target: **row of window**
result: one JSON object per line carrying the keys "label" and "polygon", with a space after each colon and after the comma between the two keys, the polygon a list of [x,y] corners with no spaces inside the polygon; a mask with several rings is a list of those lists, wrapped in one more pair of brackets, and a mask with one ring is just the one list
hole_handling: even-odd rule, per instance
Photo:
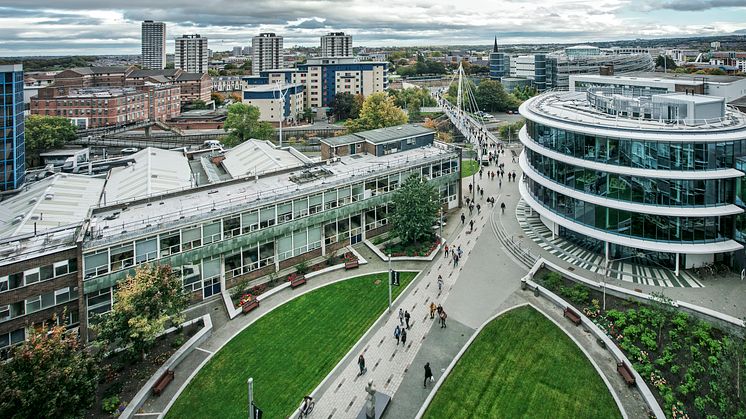
{"label": "row of window", "polygon": [[529,178],[528,183],[528,188],[531,194],[538,202],[555,213],[573,221],[608,233],[641,239],[658,241],[682,243],[712,243],[726,240],[733,236],[733,216],[715,217],[680,217],[640,213],[610,208],[569,197],[545,187]]}
{"label": "row of window", "polygon": [[[197,225],[186,227],[89,253],[84,255],[84,278],[86,279],[127,268],[131,266],[193,249],[205,245],[290,221],[323,211],[341,207],[366,198],[398,189],[402,176],[409,173],[397,173],[360,184],[344,187],[262,208],[228,216]],[[428,177],[438,177],[449,173],[457,167],[457,161],[446,161],[416,169],[418,173]]]}
{"label": "row of window", "polygon": [[31,297],[22,301],[6,305],[0,305],[0,322],[7,321],[22,316],[30,314],[61,304],[77,299],[77,291],[69,287],[65,287],[60,289],[43,294]]}
{"label": "row of window", "polygon": [[56,278],[77,271],[77,259],[70,259],[43,266],[4,276],[0,276],[0,292],[7,291]]}
{"label": "row of window", "polygon": [[675,206],[707,206],[731,204],[734,202],[734,179],[690,180],[662,179],[614,174],[580,167],[557,161],[526,148],[527,157],[530,165],[543,176],[555,182],[576,190],[602,197],[620,200],[654,205]]}
{"label": "row of window", "polygon": [[602,163],[630,167],[666,170],[710,170],[734,167],[735,158],[746,155],[746,140],[711,143],[648,141],[600,137],[553,128],[529,120],[526,124],[527,133],[537,143],[552,150],[569,156]]}

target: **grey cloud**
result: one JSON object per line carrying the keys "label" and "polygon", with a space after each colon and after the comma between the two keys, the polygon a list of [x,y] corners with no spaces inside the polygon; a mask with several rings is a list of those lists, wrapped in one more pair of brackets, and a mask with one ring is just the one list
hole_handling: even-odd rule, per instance
{"label": "grey cloud", "polygon": [[677,11],[701,11],[718,8],[737,7],[746,7],[746,0],[669,0],[659,4],[653,4],[651,8],[665,9]]}

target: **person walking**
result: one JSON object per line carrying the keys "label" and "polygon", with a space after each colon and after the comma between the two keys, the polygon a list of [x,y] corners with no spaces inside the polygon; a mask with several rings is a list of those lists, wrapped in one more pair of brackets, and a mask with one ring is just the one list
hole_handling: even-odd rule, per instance
{"label": "person walking", "polygon": [[404,313],[402,308],[400,308],[399,311],[399,315],[400,325],[404,326]]}
{"label": "person walking", "polygon": [[461,220],[463,226],[465,223],[465,218],[466,218],[464,213],[461,214]]}
{"label": "person walking", "polygon": [[[477,208],[478,215],[480,214],[481,206],[480,204],[477,204],[476,208]],[[483,189],[481,193],[483,197],[483,194],[484,190]]]}
{"label": "person walking", "polygon": [[499,188],[501,189],[502,181],[500,178],[498,181]]}
{"label": "person walking", "polygon": [[444,257],[447,257],[449,253],[449,248],[447,244],[444,247]]}
{"label": "person walking", "polygon": [[473,232],[474,220],[470,220],[470,232]]}
{"label": "person walking", "polygon": [[406,329],[402,329],[401,332],[401,339],[402,345],[406,347],[406,343],[407,335]]}
{"label": "person walking", "polygon": [[401,329],[399,325],[396,325],[394,332],[394,337],[396,338],[397,342],[397,346],[398,346],[400,339],[401,333]]}
{"label": "person walking", "polygon": [[360,371],[358,375],[359,376],[364,375],[367,370],[367,368],[365,366],[365,360],[363,354],[360,354],[358,359],[358,363],[360,370]]}
{"label": "person walking", "polygon": [[442,292],[443,280],[441,275],[439,275],[437,281],[438,286],[439,294]]}
{"label": "person walking", "polygon": [[459,257],[461,257],[463,253],[462,248],[461,250],[460,244],[457,249],[457,253]]}
{"label": "person walking", "polygon": [[425,374],[424,383],[424,388],[427,388],[427,382],[431,380],[433,380],[433,376],[431,368],[429,362],[424,365]]}
{"label": "person walking", "polygon": [[441,328],[446,328],[446,323],[447,315],[445,311],[443,310],[442,309],[440,314],[441,324]]}
{"label": "person walking", "polygon": [[434,302],[431,302],[430,307],[430,319],[434,319],[435,312],[436,310],[436,306]]}
{"label": "person walking", "polygon": [[503,215],[506,207],[506,206],[504,202],[501,203],[501,209]]}
{"label": "person walking", "polygon": [[406,329],[410,329],[410,313],[407,311],[405,311],[404,316],[405,321],[406,325]]}
{"label": "person walking", "polygon": [[483,187],[480,191],[480,199],[483,199],[484,195],[484,191]]}

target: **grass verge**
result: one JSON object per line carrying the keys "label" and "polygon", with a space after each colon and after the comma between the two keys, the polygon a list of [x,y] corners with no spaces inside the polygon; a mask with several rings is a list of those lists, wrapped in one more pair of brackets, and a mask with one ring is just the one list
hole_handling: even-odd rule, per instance
{"label": "grass verge", "polygon": [[[290,416],[300,404],[303,396],[311,392],[370,327],[386,308],[388,300],[387,274],[373,274],[353,278],[335,283],[303,295],[275,309],[244,330],[223,347],[198,373],[169,410],[167,418],[245,418],[247,414],[246,382],[249,376],[254,378],[254,400],[268,418],[282,418]],[[413,272],[402,272],[400,280],[402,286],[393,288],[393,297],[397,296],[417,274]]]}
{"label": "grass verge", "polygon": [[461,178],[469,177],[475,173],[479,170],[479,166],[478,162],[471,160],[463,160],[461,168]]}
{"label": "grass verge", "polygon": [[458,362],[436,394],[425,414],[424,418],[513,418],[528,417],[561,418],[621,418],[621,413],[603,381],[587,358],[571,339],[553,323],[533,308],[525,306],[507,312],[487,325]]}

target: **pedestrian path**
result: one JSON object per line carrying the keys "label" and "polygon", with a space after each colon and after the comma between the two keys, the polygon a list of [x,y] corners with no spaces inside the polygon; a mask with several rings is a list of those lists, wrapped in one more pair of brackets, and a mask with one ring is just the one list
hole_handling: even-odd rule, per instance
{"label": "pedestrian path", "polygon": [[[395,393],[412,364],[413,359],[427,337],[433,321],[429,316],[429,303],[441,304],[448,296],[454,284],[459,278],[463,266],[469,259],[479,234],[484,230],[489,218],[488,211],[493,209],[487,205],[478,213],[475,208],[472,215],[465,209],[466,221],[463,227],[446,240],[450,248],[461,246],[463,253],[458,265],[454,266],[451,257],[445,257],[442,250],[427,270],[423,271],[415,282],[411,285],[412,289],[397,300],[389,317],[379,329],[374,331],[369,339],[362,343],[360,352],[366,358],[367,374],[360,376],[356,355],[340,365],[341,370],[334,373],[322,394],[317,397],[316,407],[312,414],[312,418],[344,418],[356,416],[364,406],[365,400],[364,384],[372,379],[378,390],[390,396]],[[400,324],[398,313],[400,308],[409,312],[411,317],[406,346],[399,345],[394,337],[394,328]],[[444,282],[442,291],[438,290],[437,279],[441,274]],[[474,220],[474,232],[468,226],[470,220]],[[444,310],[449,314],[449,307],[444,304]],[[481,204],[486,204],[485,200],[478,201]],[[393,269],[399,269],[395,263]]]}
{"label": "pedestrian path", "polygon": [[[540,219],[538,213],[532,211],[526,202],[521,200],[516,207],[515,215],[526,236],[536,242],[541,248],[565,261],[592,272],[602,275],[606,274],[605,258],[600,244],[595,246],[581,246],[558,236],[553,238],[552,232],[548,229]],[[639,257],[633,257],[628,259],[612,261],[609,267],[608,276],[624,281],[654,286],[667,287],[689,287],[698,288],[703,286],[701,282],[685,271],[681,271],[678,277],[669,269],[653,265],[646,259]]]}

